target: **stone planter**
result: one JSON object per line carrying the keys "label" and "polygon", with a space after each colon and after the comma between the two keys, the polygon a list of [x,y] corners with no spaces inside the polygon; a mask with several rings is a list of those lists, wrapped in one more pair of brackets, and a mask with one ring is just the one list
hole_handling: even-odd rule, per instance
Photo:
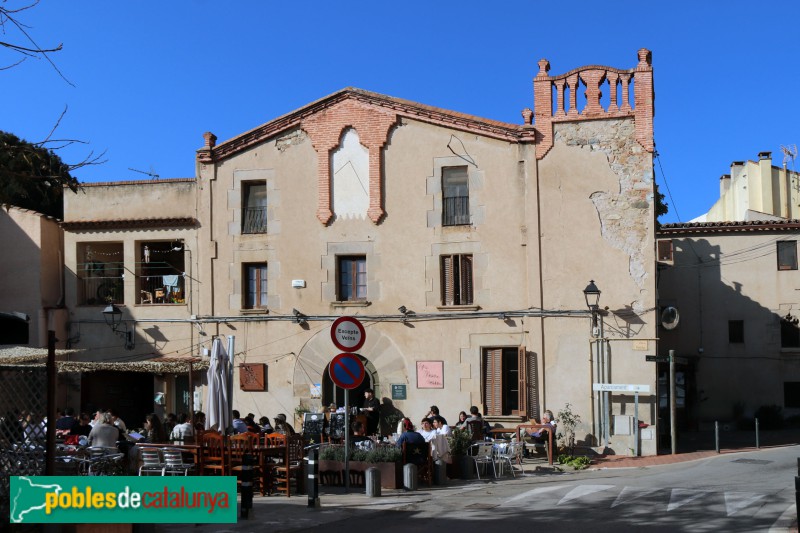
{"label": "stone planter", "polygon": [[[360,472],[365,479],[367,469],[371,467],[375,467],[380,471],[381,477],[381,487],[388,489],[402,488],[402,466],[398,463],[390,462],[374,463],[370,463],[358,461],[350,461],[349,466],[350,472]],[[323,484],[326,479],[322,472],[340,472],[339,484],[343,486],[344,474],[344,462],[328,460],[320,460],[319,464],[320,478],[320,483]]]}

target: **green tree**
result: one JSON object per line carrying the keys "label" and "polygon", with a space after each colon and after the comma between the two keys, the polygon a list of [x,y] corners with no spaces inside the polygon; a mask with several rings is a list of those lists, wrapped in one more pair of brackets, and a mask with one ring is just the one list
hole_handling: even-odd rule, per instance
{"label": "green tree", "polygon": [[656,221],[657,227],[660,227],[660,223],[658,219],[663,216],[667,214],[669,210],[668,205],[665,201],[665,195],[659,191],[658,184],[655,187],[655,201]]}
{"label": "green tree", "polygon": [[63,162],[59,156],[39,143],[30,143],[10,133],[0,131],[0,204],[8,204],[32,210],[61,219],[63,218],[63,195],[65,186],[75,192],[79,185],[78,180],[70,174],[71,166]]}

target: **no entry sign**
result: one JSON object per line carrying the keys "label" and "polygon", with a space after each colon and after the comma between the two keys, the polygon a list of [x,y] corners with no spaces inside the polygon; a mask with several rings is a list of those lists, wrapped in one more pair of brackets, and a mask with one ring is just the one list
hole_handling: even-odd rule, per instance
{"label": "no entry sign", "polygon": [[358,355],[351,353],[341,353],[333,358],[329,365],[329,374],[333,382],[338,386],[344,389],[353,389],[358,387],[363,381],[365,374],[365,369]]}
{"label": "no entry sign", "polygon": [[337,348],[345,352],[357,352],[364,344],[366,335],[363,325],[356,318],[344,316],[335,320],[331,327],[331,337],[334,344]]}

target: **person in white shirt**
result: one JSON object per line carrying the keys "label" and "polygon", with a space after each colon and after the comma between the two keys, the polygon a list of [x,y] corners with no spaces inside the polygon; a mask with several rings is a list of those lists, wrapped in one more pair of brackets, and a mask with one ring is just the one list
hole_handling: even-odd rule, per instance
{"label": "person in white shirt", "polygon": [[437,433],[433,427],[430,418],[424,418],[421,420],[420,429],[417,431],[422,435],[426,442],[430,441],[434,438]]}
{"label": "person in white shirt", "polygon": [[120,431],[120,432],[125,433],[127,430],[126,424],[124,422],[118,415],[115,409],[109,409],[108,412],[110,413],[113,423],[113,425],[117,427]]}
{"label": "person in white shirt", "polygon": [[451,429],[446,423],[445,419],[440,416],[433,416],[432,419],[434,429],[438,435],[439,434],[447,436],[451,434]]}
{"label": "person in white shirt", "polygon": [[169,436],[169,440],[176,444],[182,444],[189,438],[194,436],[194,431],[192,426],[186,413],[180,413],[177,418],[178,423],[172,430]]}

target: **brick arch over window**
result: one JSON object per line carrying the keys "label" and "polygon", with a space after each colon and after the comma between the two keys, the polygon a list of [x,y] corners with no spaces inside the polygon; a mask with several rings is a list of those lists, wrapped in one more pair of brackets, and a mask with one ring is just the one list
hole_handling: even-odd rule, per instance
{"label": "brick arch over window", "polygon": [[341,136],[345,129],[352,128],[358,133],[360,141],[369,151],[369,208],[366,214],[376,225],[384,215],[381,175],[383,148],[387,141],[390,130],[397,121],[397,114],[388,110],[375,107],[353,100],[346,100],[337,103],[304,119],[301,126],[308,135],[317,154],[318,182],[318,202],[317,217],[323,224],[327,224],[332,220],[331,197],[332,193],[330,155],[332,150],[339,146]]}

